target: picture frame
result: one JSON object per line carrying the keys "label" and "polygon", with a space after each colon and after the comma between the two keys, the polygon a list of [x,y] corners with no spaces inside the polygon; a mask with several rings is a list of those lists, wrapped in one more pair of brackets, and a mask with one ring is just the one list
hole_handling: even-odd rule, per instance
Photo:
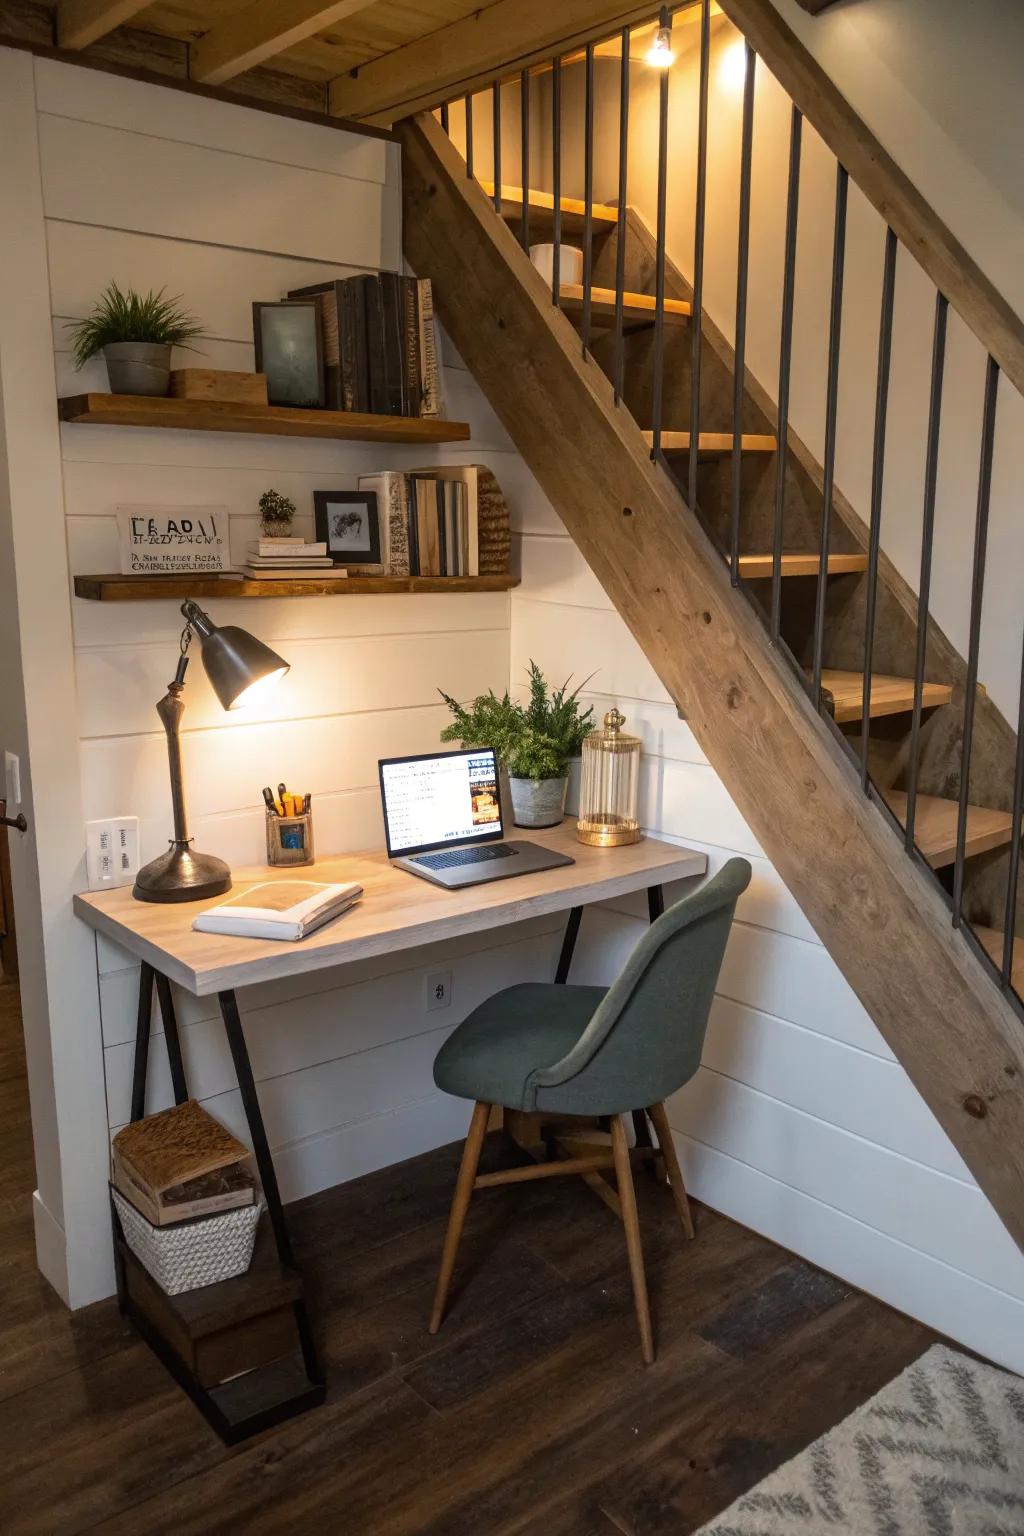
{"label": "picture frame", "polygon": [[335,565],[359,569],[365,574],[380,574],[383,569],[381,558],[381,535],[377,493],[373,491],[362,490],[352,491],[314,491],[315,537],[326,544],[327,555]]}
{"label": "picture frame", "polygon": [[326,405],[323,346],[318,309],[315,299],[276,301],[255,301],[252,306],[256,373],[266,374],[268,403],[273,405],[322,410]]}

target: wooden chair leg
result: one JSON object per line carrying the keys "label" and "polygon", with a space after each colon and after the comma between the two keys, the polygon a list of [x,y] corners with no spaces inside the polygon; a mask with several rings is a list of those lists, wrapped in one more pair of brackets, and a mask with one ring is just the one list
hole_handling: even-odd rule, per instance
{"label": "wooden chair leg", "polygon": [[473,1191],[480,1155],[487,1130],[491,1106],[483,1102],[476,1102],[465,1144],[450,1213],[429,1328],[430,1334],[436,1334],[441,1326],[458,1248]]}
{"label": "wooden chair leg", "polygon": [[647,1112],[654,1125],[658,1142],[665,1164],[683,1231],[686,1238],[692,1240],[695,1234],[691,1211],[683,1177],[663,1102],[649,1107]]}
{"label": "wooden chair leg", "polygon": [[628,1142],[621,1117],[616,1115],[611,1121],[612,1143],[615,1169],[630,1268],[636,1314],[640,1333],[643,1359],[647,1365],[654,1362],[654,1347],[637,1209]]}

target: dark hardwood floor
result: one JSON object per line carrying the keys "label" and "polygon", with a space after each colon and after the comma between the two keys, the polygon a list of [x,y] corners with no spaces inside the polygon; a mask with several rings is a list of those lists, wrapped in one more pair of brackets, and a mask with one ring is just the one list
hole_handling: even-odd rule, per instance
{"label": "dark hardwood floor", "polygon": [[[697,1207],[697,1241],[681,1240],[670,1194],[647,1177],[638,1180],[658,1352],[653,1368],[641,1363],[621,1232],[613,1216],[575,1179],[478,1194],[467,1225],[450,1316],[435,1340],[425,1330],[459,1148],[447,1147],[301,1202],[290,1210],[332,1382],[327,1406],[227,1451],[108,1302],[70,1315],[35,1271],[30,1203],[32,1161],[16,993],[0,983],[0,1525],[6,1536],[101,1532],[108,1536],[291,1533],[331,1536],[684,1536],[872,1394],[933,1342],[930,1332],[706,1208]],[[513,1155],[496,1135],[485,1152],[492,1165]]]}

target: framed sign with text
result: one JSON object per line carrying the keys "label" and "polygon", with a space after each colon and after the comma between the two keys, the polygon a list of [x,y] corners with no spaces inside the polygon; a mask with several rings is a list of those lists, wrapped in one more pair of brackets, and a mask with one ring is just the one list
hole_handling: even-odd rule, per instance
{"label": "framed sign with text", "polygon": [[120,541],[121,574],[216,573],[230,568],[228,544],[228,515],[226,507],[216,506],[173,507],[119,506],[117,512]]}

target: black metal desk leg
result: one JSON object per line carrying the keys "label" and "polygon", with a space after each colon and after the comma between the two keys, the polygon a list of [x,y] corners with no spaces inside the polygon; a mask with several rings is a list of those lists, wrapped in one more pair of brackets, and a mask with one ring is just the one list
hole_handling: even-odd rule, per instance
{"label": "black metal desk leg", "polygon": [[163,1020],[166,1046],[175,1101],[179,1105],[186,1102],[189,1097],[170,982],[164,974],[156,973],[156,985],[161,1015]]}
{"label": "black metal desk leg", "polygon": [[555,984],[563,984],[567,982],[582,916],[582,906],[572,907],[569,914],[555,976]]}
{"label": "black metal desk leg", "polygon": [[[651,1148],[653,1144],[648,1117],[645,1109],[634,1110],[632,1117],[634,1126],[635,1144],[637,1148]],[[650,886],[647,891],[649,920],[653,924],[664,912],[664,896],[663,887],[659,884]],[[647,1167],[656,1176],[660,1176],[654,1160],[648,1160]]]}
{"label": "black metal desk leg", "polygon": [[154,972],[152,966],[144,961],[141,966],[135,1049],[134,1055],[130,1118],[133,1123],[144,1117],[152,1007],[152,999]]}
{"label": "black metal desk leg", "polygon": [[279,1256],[282,1263],[294,1266],[292,1247],[261,1111],[234,990],[218,993],[218,999],[231,1053],[258,1169]]}
{"label": "black metal desk leg", "polygon": [[652,923],[664,913],[664,896],[663,887],[659,884],[648,888],[647,893],[648,899],[649,921]]}

